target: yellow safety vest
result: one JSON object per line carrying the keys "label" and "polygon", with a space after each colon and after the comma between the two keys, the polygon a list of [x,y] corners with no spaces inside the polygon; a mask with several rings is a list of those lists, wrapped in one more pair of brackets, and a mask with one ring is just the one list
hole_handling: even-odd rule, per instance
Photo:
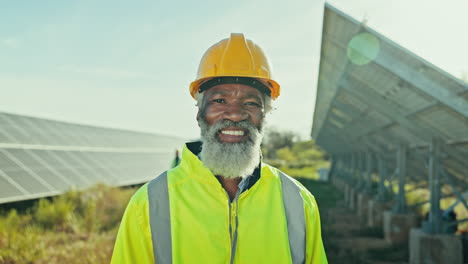
{"label": "yellow safety vest", "polygon": [[183,151],[180,165],[168,171],[140,188],[130,200],[121,223],[117,237],[111,263],[156,263],[160,264],[171,263],[249,263],[327,263],[321,236],[319,212],[314,197],[300,183],[274,168],[262,162],[259,180],[249,189],[243,192],[230,202],[226,192],[216,178],[185,145]]}

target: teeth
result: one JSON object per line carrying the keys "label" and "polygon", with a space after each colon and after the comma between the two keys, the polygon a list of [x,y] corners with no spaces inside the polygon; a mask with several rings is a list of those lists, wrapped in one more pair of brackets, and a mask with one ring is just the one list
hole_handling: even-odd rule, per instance
{"label": "teeth", "polygon": [[242,136],[244,135],[244,131],[239,130],[233,131],[235,130],[225,130],[220,132],[223,134],[229,135]]}

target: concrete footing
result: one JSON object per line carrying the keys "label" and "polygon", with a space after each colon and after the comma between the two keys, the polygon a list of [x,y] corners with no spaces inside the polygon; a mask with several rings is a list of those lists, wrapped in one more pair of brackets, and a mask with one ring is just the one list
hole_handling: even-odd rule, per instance
{"label": "concrete footing", "polygon": [[410,230],[417,227],[418,219],[417,215],[408,213],[409,214],[396,214],[390,211],[384,211],[383,223],[385,240],[392,244],[398,244],[408,242]]}
{"label": "concrete footing", "polygon": [[368,203],[367,225],[367,226],[372,227],[382,227],[383,225],[383,217],[384,211],[388,209],[386,204],[383,203],[375,200],[371,199]]}
{"label": "concrete footing", "polygon": [[345,182],[341,179],[337,177],[333,177],[334,181],[333,183],[339,190],[344,191],[345,186],[346,186]]}
{"label": "concrete footing", "polygon": [[356,209],[357,205],[357,197],[358,193],[356,189],[351,187],[349,189],[348,206],[351,210],[352,210]]}
{"label": "concrete footing", "polygon": [[357,196],[357,214],[359,218],[361,223],[365,225],[367,224],[368,212],[368,206],[370,199],[371,201],[371,196],[365,193],[359,193]]}
{"label": "concrete footing", "polygon": [[338,176],[334,175],[329,178],[331,183],[336,187],[338,187],[339,183],[339,181]]}
{"label": "concrete footing", "polygon": [[345,205],[349,205],[349,195],[350,187],[347,183],[344,187],[343,194],[344,192],[344,199]]}
{"label": "concrete footing", "polygon": [[410,264],[444,264],[448,263],[453,264],[463,264],[463,253],[461,236],[440,234],[435,235],[426,233],[419,229],[413,228],[410,233]]}

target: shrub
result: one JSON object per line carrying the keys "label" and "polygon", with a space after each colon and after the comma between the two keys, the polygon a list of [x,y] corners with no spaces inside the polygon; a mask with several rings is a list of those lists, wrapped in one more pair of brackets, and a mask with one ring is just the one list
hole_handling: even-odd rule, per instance
{"label": "shrub", "polygon": [[42,239],[41,232],[37,230],[37,228],[33,226],[23,226],[25,223],[30,221],[31,217],[18,215],[14,209],[4,218],[0,218],[0,263],[31,263],[35,260],[42,258],[44,256],[46,247]]}
{"label": "shrub", "polygon": [[98,185],[93,188],[89,191],[96,194],[97,198],[95,201],[95,208],[98,208],[95,212],[95,218],[98,223],[98,229],[101,231],[106,231],[111,230],[117,228],[125,210],[127,204],[130,199],[131,195],[135,192],[135,189],[122,189],[112,188],[102,185]]}
{"label": "shrub", "polygon": [[22,214],[13,209],[0,217],[0,264],[29,263],[108,263],[112,252],[118,225],[131,195],[135,192],[135,188],[122,189],[99,185],[84,191],[69,191],[63,195],[47,199],[40,199],[34,207]]}
{"label": "shrub", "polygon": [[76,205],[71,201],[67,195],[63,195],[55,198],[51,201],[44,199],[40,199],[37,207],[34,214],[34,218],[37,224],[42,227],[46,229],[54,229],[58,231],[66,231],[71,232],[75,231],[75,217],[74,212]]}

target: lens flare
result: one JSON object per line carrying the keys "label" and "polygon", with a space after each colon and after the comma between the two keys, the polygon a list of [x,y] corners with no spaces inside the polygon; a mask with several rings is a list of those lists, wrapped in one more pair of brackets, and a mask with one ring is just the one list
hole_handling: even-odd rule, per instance
{"label": "lens flare", "polygon": [[350,61],[354,64],[360,65],[364,65],[374,60],[377,56],[379,52],[380,48],[380,43],[378,39],[374,36],[369,33],[365,32],[366,33],[361,33],[356,35],[352,38],[348,44],[347,51],[347,55]]}

